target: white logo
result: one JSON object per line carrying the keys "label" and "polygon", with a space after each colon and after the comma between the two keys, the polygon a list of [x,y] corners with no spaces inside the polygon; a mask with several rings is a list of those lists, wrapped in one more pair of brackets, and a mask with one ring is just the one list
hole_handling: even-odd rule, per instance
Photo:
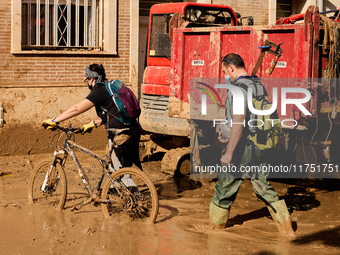
{"label": "white logo", "polygon": [[[287,87],[283,87],[281,90],[281,115],[287,115],[286,111],[286,107],[288,104],[292,104],[296,106],[304,114],[308,116],[312,114],[301,104],[308,102],[311,98],[311,94],[309,90],[302,88]],[[215,88],[224,88],[229,89],[233,96],[233,103],[232,107],[234,115],[243,115],[245,106],[244,105],[244,95],[240,87],[234,85],[228,84],[215,84]],[[254,108],[252,100],[252,88],[248,86],[248,96],[247,100],[249,109],[250,112],[257,115],[268,115],[273,113],[277,108],[277,99],[278,97],[277,92],[277,88],[273,88],[272,98],[273,100],[271,109],[265,110],[258,110]],[[202,115],[206,115],[207,111],[207,106],[206,95],[202,93],[202,105],[201,109],[202,111]],[[287,99],[287,93],[300,93],[306,96],[302,98]]]}

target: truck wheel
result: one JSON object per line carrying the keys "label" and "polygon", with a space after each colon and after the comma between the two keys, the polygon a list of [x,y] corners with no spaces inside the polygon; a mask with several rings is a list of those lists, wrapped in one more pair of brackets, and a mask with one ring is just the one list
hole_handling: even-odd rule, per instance
{"label": "truck wheel", "polygon": [[186,175],[190,174],[191,167],[190,160],[190,155],[186,155],[184,156],[183,156],[179,162],[178,166],[176,172],[177,170],[180,174],[184,175]]}
{"label": "truck wheel", "polygon": [[190,147],[184,147],[180,148],[172,149],[166,153],[163,157],[161,164],[161,170],[166,173],[172,174],[173,175],[176,171],[181,173],[184,174],[190,173]]}

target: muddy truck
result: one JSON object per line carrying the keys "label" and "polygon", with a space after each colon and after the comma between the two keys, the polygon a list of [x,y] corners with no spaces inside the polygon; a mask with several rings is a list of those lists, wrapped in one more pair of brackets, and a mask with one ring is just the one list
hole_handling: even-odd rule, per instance
{"label": "muddy truck", "polygon": [[[140,118],[141,127],[150,134],[142,137],[141,150],[141,158],[157,153],[164,153],[162,160],[162,171],[169,173],[179,172],[187,175],[190,171],[190,154],[204,153],[204,149],[213,145],[215,139],[205,134],[211,133],[213,117],[225,118],[223,105],[227,95],[226,89],[214,89],[212,84],[223,81],[224,75],[221,70],[221,58],[230,53],[237,53],[244,59],[248,73],[256,74],[262,80],[268,91],[269,99],[273,101],[272,92],[274,87],[278,88],[277,107],[280,119],[284,121],[278,150],[282,150],[279,155],[289,162],[321,163],[339,161],[339,136],[335,135],[340,131],[339,79],[340,41],[339,10],[333,10],[334,16],[326,17],[324,13],[319,13],[318,7],[310,6],[305,13],[278,20],[274,26],[253,26],[253,17],[242,17],[227,6],[190,3],[171,3],[152,6],[150,13],[146,63],[141,91],[141,102],[142,112]],[[282,88],[306,88],[312,97],[300,107],[292,103],[281,106]],[[210,96],[207,101],[208,114],[203,114],[199,110],[202,104],[202,99],[196,87],[203,85]],[[297,101],[304,96],[299,93],[284,93],[292,101]],[[198,129],[196,122],[201,122]],[[302,108],[308,111],[308,115]]]}

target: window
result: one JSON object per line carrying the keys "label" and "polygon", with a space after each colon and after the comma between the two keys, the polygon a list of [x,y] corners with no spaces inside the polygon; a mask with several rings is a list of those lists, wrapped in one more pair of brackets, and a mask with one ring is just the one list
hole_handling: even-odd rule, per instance
{"label": "window", "polygon": [[[220,26],[228,26],[236,24],[236,21],[231,12],[229,8],[218,9],[203,7],[193,7],[189,6],[185,11],[184,19],[190,22],[186,27],[197,27]],[[169,34],[169,22],[174,14],[172,13],[166,13],[162,14],[152,14],[150,37],[149,54],[150,57],[166,57],[170,60],[171,54],[171,42]]]}
{"label": "window", "polygon": [[185,19],[189,21],[191,23],[187,26],[189,27],[193,27],[198,26],[196,27],[209,26],[228,26],[233,25],[236,23],[234,18],[232,18],[232,14],[230,10],[226,9],[225,10],[221,9],[205,8],[190,7],[192,8],[187,8],[185,12]]}
{"label": "window", "polygon": [[116,49],[117,31],[116,27],[117,17],[117,11],[116,0],[17,0],[12,0],[13,5],[12,12],[12,39],[12,53],[19,53],[43,51],[48,53],[52,51],[59,51],[64,53],[68,51],[73,53],[78,52],[88,53],[91,52],[116,54]]}
{"label": "window", "polygon": [[284,18],[289,17],[292,13],[292,1],[290,0],[279,0],[277,1],[276,10],[276,19]]}
{"label": "window", "polygon": [[150,47],[149,56],[156,57],[166,57],[170,58],[171,52],[171,43],[169,33],[169,26],[168,26],[170,18],[171,18],[173,14],[155,14],[153,15],[152,16],[151,35],[150,42]]}

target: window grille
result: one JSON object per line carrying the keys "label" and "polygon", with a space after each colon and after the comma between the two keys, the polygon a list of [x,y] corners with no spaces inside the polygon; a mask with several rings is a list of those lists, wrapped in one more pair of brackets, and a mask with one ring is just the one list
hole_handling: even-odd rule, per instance
{"label": "window grille", "polygon": [[64,47],[70,47],[89,48],[102,49],[103,45],[103,0],[22,0],[22,49],[50,49]]}

